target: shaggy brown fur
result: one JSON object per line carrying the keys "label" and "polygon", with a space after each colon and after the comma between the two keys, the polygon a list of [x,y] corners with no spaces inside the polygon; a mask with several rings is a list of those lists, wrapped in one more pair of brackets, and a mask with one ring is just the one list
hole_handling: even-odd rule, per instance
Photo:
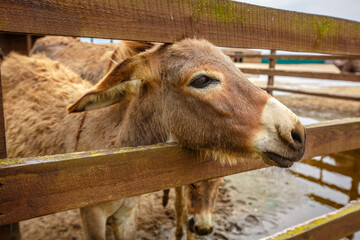
{"label": "shaggy brown fur", "polygon": [[43,56],[37,56],[33,58],[29,58],[15,53],[11,53],[2,64],[2,84],[4,95],[4,100],[5,120],[7,139],[7,151],[9,157],[26,157],[69,152],[74,151],[74,147],[75,137],[73,133],[77,130],[78,123],[81,119],[81,115],[68,115],[65,110],[68,105],[75,99],[90,88],[91,84],[83,80],[76,74],[56,62],[51,61],[47,58]]}
{"label": "shaggy brown fur", "polygon": [[37,40],[30,52],[30,56],[34,54],[41,53],[54,60],[56,60],[68,67],[83,78],[89,81],[93,84],[95,84],[101,80],[111,68],[121,61],[129,57],[133,56],[154,46],[152,43],[133,41],[122,41],[121,43],[99,44],[93,44],[80,41],[78,38],[53,36],[47,36]]}
{"label": "shaggy brown fur", "polygon": [[[126,60],[119,64],[91,90],[88,83],[58,63],[41,56],[26,57],[13,54],[4,60],[3,71],[3,81],[6,88],[4,104],[7,140],[9,148],[9,157],[21,157],[70,152],[74,151],[77,131],[84,113],[66,115],[65,106],[72,102],[76,102],[68,108],[70,112],[78,112],[99,109],[88,112],[82,127],[78,144],[78,151],[114,148],[125,146],[150,145],[173,138],[182,146],[203,152],[208,152],[218,160],[238,163],[247,156],[260,157],[265,154],[267,160],[282,166],[288,166],[302,157],[304,149],[304,129],[297,118],[286,108],[260,89],[251,84],[224,54],[207,41],[187,39],[177,43],[153,48]],[[136,214],[137,198],[130,198],[98,204],[80,209],[87,239],[104,239],[106,222],[111,216],[115,233],[118,239],[134,239],[136,235]],[[269,151],[275,154],[266,155]],[[297,139],[292,139],[293,134]],[[226,157],[222,158],[222,152]]]}

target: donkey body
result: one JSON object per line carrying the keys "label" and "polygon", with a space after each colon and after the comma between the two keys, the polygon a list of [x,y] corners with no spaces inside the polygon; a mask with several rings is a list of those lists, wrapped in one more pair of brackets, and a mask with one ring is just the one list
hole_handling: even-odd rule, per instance
{"label": "donkey body", "polygon": [[[12,86],[5,94],[4,106],[9,157],[19,157],[71,152],[75,150],[81,151],[129,146],[147,145],[174,139],[182,146],[202,153],[206,156],[225,163],[239,163],[245,156],[249,159],[258,157],[273,165],[288,167],[302,158],[304,151],[305,131],[300,122],[292,112],[265,92],[251,84],[235,66],[222,52],[207,41],[186,39],[176,43],[160,45],[125,60],[117,65],[91,90],[89,84],[58,63],[40,56],[31,58],[14,54],[5,59],[3,65],[3,81]],[[115,234],[118,239],[134,239],[136,235],[136,217],[137,201],[135,197],[88,206],[80,209],[87,239],[104,239],[106,220],[112,217]],[[65,107],[72,103],[67,109],[71,114],[66,114]],[[84,111],[88,111],[84,120]]]}
{"label": "donkey body", "polygon": [[[31,51],[31,55],[38,53],[42,53],[52,59],[60,62],[74,71],[94,84],[98,83],[107,72],[110,71],[114,64],[146,50],[154,45],[151,43],[132,41],[123,41],[117,44],[92,44],[82,42],[75,38],[67,37],[46,36],[37,40]],[[178,194],[179,190],[176,190],[176,199],[175,209],[177,217],[176,220],[176,237],[182,236],[183,232],[183,223],[188,227],[188,222],[194,222],[194,228],[190,229],[187,233],[190,237],[196,234],[206,235],[211,233],[213,228],[211,223],[212,211],[216,200],[218,187],[224,178],[219,178],[211,181],[205,181],[196,183],[197,191],[191,190],[196,184],[184,186],[185,191],[190,193],[186,197]],[[191,209],[191,217],[186,221],[182,216],[186,219],[187,210]],[[99,65],[94,65],[94,59],[98,59]],[[164,202],[168,196],[164,190]],[[191,205],[196,205],[197,209],[195,215],[195,209]],[[207,191],[210,185],[211,190]],[[207,204],[210,201],[212,205]]]}
{"label": "donkey body", "polygon": [[93,44],[80,41],[78,38],[57,36],[47,36],[42,38],[37,39],[33,47],[30,52],[30,56],[36,54],[40,53],[44,54],[51,59],[58,61],[63,64],[76,73],[80,75],[80,77],[87,80],[93,84],[97,83],[119,62],[125,59],[133,56],[154,46],[154,44],[145,42],[133,41],[122,41],[121,43],[99,44]]}

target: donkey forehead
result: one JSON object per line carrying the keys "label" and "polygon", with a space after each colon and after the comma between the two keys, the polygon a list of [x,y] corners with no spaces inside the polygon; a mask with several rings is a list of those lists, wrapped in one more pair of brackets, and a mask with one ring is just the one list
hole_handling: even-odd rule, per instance
{"label": "donkey forehead", "polygon": [[179,61],[183,60],[184,61],[190,61],[191,64],[196,63],[204,64],[208,61],[219,62],[227,63],[227,64],[231,63],[231,60],[223,54],[221,50],[216,47],[212,44],[205,40],[186,39],[180,42],[170,45],[168,49],[166,58],[174,59]]}
{"label": "donkey forehead", "polygon": [[167,48],[164,52],[163,64],[162,64],[165,69],[166,77],[174,81],[175,80],[182,82],[192,74],[198,71],[203,71],[201,70],[210,71],[221,72],[225,74],[230,74],[234,72],[238,72],[235,66],[228,57],[223,54],[221,50],[217,48],[213,45],[205,40],[186,39],[180,42],[173,44]]}

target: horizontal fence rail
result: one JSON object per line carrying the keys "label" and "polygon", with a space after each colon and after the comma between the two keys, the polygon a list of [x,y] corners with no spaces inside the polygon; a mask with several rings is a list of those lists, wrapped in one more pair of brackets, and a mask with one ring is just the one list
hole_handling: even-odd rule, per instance
{"label": "horizontal fence rail", "polygon": [[240,70],[244,73],[252,74],[256,74],[284,76],[294,77],[309,78],[323,79],[330,80],[351,81],[356,82],[360,82],[360,73],[328,73],[318,72],[288,71],[284,70],[264,69],[244,68],[240,68]]}
{"label": "horizontal fence rail", "polygon": [[[0,225],[7,224],[39,216],[89,205],[104,201],[112,200],[152,192],[171,187],[179,186],[202,180],[263,168],[268,166],[259,160],[250,160],[245,164],[240,164],[233,166],[222,166],[219,162],[203,159],[189,151],[183,150],[174,144],[160,144],[151,146],[87,152],[56,155],[25,159],[6,159],[0,160]],[[305,158],[310,158],[315,156],[360,148],[360,118],[314,124],[307,126],[307,138]]]}
{"label": "horizontal fence rail", "polygon": [[299,94],[315,96],[321,97],[325,97],[337,99],[347,100],[360,101],[360,96],[346,95],[330,93],[326,93],[313,91],[304,91],[295,89],[279,87],[268,86],[261,89],[268,91],[278,91],[294,93]]}
{"label": "horizontal fence rail", "polygon": [[165,0],[137,0],[112,1],[100,0],[79,1],[65,0],[61,1],[53,0],[25,1],[17,0],[3,0],[0,4],[0,31],[46,35],[63,35],[102,38],[123,39],[164,42],[171,42],[188,37],[205,38],[219,46],[286,50],[291,51],[324,53],[331,54],[360,55],[360,23],[331,17],[288,11],[224,0],[175,0],[171,1]]}
{"label": "horizontal fence rail", "polygon": [[312,60],[353,60],[360,59],[360,56],[354,55],[310,55],[290,54],[273,54],[275,55],[267,54],[226,54],[231,57],[250,58],[262,58],[266,59],[270,58],[277,59],[293,59]]}
{"label": "horizontal fence rail", "polygon": [[346,206],[338,210],[333,212],[311,220],[293,227],[287,229],[281,232],[265,238],[260,240],[281,240],[285,239],[298,240],[306,239],[315,240],[319,239],[334,240],[344,237],[348,236],[352,233],[360,230],[360,201],[353,201]]}

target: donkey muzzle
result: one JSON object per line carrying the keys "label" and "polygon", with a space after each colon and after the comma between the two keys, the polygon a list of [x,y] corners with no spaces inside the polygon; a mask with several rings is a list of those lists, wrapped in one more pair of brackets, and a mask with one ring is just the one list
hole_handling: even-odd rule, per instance
{"label": "donkey muzzle", "polygon": [[203,236],[211,234],[213,231],[213,227],[211,226],[201,226],[195,225],[195,221],[193,217],[192,216],[188,222],[188,225],[189,231],[196,234],[196,235]]}

